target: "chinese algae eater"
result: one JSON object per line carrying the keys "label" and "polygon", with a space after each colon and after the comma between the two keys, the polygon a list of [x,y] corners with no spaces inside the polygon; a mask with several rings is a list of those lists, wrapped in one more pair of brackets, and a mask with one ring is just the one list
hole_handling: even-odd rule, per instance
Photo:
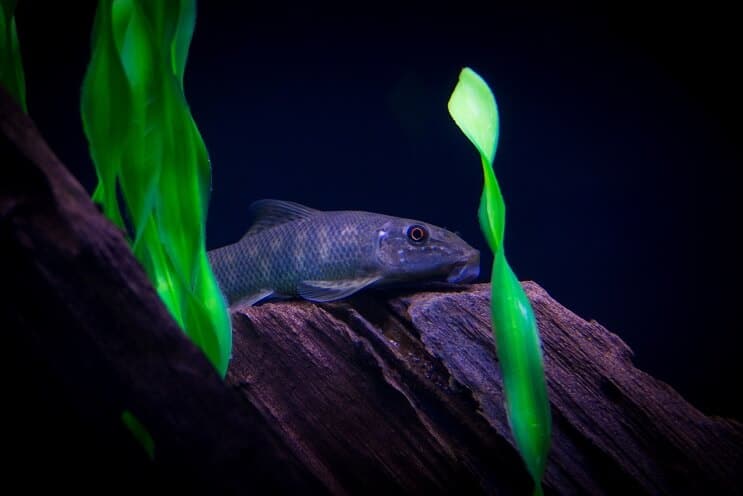
{"label": "chinese algae eater", "polygon": [[401,285],[425,281],[470,282],[479,275],[479,251],[471,247],[457,235],[445,229],[425,222],[362,211],[320,211],[296,203],[276,200],[259,200],[251,205],[250,209],[254,222],[245,235],[237,242],[208,252],[209,259],[221,289],[230,304],[253,304],[268,298],[300,297],[311,301],[324,302],[345,298],[365,288]]}

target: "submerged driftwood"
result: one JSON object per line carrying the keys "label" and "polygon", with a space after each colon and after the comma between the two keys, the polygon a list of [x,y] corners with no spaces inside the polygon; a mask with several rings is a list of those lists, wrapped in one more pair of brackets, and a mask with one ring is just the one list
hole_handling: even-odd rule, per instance
{"label": "submerged driftwood", "polygon": [[[489,326],[489,285],[482,285],[392,296],[388,294],[360,295],[348,302],[319,305],[304,302],[268,304],[240,309],[233,314],[235,352],[228,378],[251,404],[258,407],[277,433],[329,487],[350,492],[401,488],[408,492],[471,492],[529,494],[530,480],[513,447],[502,402],[502,383]],[[734,493],[742,471],[743,427],[734,421],[706,417],[666,384],[633,367],[628,346],[596,322],[586,322],[557,303],[537,284],[528,281],[524,287],[533,305],[542,337],[553,421],[553,444],[545,478],[546,491],[561,494],[681,494]]]}
{"label": "submerged driftwood", "polygon": [[[0,273],[5,291],[0,301],[3,340],[3,449],[9,459],[1,468],[4,481],[11,488],[14,481],[32,492],[39,484],[95,492],[153,491],[155,483],[169,494],[184,490],[206,494],[239,493],[262,486],[288,493],[323,489],[319,482],[273,432],[262,415],[227,388],[202,353],[187,340],[168,313],[130,251],[122,233],[102,216],[85,191],[52,153],[31,122],[0,87]],[[120,417],[127,409],[144,425],[155,441],[154,463],[150,463],[125,429]],[[29,468],[36,468],[37,477],[28,476]]]}
{"label": "submerged driftwood", "polygon": [[[348,301],[322,305],[300,302],[270,303],[233,312],[234,353],[226,385],[177,328],[128,250],[123,235],[102,217],[83,190],[50,151],[31,123],[0,89],[0,271],[7,294],[0,301],[3,336],[3,402],[4,450],[13,456],[2,472],[6,483],[21,482],[27,489],[53,483],[55,489],[102,490],[157,488],[215,493],[319,493],[348,494],[377,492],[530,494],[531,483],[511,440],[502,404],[501,382],[489,329],[487,286],[439,287],[417,293],[365,293]],[[582,320],[558,304],[534,283],[525,283],[542,332],[554,426],[553,445],[544,482],[547,494],[731,494],[741,490],[743,428],[734,421],[703,416],[668,386],[633,367],[626,344],[598,324]],[[155,439],[155,459],[150,462],[120,420],[123,410],[132,411]],[[28,477],[23,469],[34,467],[38,477]],[[105,476],[105,486],[92,481]]]}

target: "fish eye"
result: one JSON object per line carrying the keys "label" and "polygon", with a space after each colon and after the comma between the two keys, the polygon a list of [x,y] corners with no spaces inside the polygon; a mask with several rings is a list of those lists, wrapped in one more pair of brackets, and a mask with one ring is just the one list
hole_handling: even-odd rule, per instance
{"label": "fish eye", "polygon": [[407,235],[410,240],[416,243],[420,243],[426,240],[428,236],[428,233],[424,226],[418,225],[411,225],[407,230]]}

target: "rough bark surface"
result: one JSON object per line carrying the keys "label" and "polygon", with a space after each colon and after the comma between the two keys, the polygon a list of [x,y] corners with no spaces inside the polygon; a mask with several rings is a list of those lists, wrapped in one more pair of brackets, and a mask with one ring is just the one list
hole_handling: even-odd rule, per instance
{"label": "rough bark surface", "polygon": [[[1,471],[7,485],[17,482],[32,490],[46,484],[88,492],[152,489],[216,494],[241,492],[362,494],[379,493],[530,494],[531,482],[512,444],[502,403],[501,379],[489,327],[488,285],[436,286],[422,292],[367,292],[347,301],[322,305],[300,302],[272,303],[233,311],[234,353],[226,384],[221,381],[203,356],[181,334],[130,253],[122,234],[101,216],[85,192],[51,152],[30,122],[0,89],[0,272],[5,290],[0,305],[4,340],[2,352],[4,451],[12,455]],[[555,433],[544,485],[548,494],[734,494],[741,490],[743,427],[734,421],[704,416],[665,384],[633,367],[629,347],[599,324],[583,320],[553,301],[536,283],[525,283],[543,338]],[[120,420],[123,410],[132,411],[155,439],[155,460],[151,463]],[[40,477],[30,477],[16,467],[35,468]]]}
{"label": "rough bark surface", "polygon": [[[512,444],[503,405],[502,383],[489,326],[489,284],[405,294],[365,294],[346,302],[318,305],[306,302],[278,303],[237,309],[232,316],[236,350],[227,380],[269,419],[272,426],[328,487],[347,492],[401,488],[410,493],[457,491],[529,495],[530,481]],[[553,444],[544,483],[547,494],[735,494],[740,488],[743,465],[743,428],[735,421],[705,416],[667,385],[632,366],[631,351],[623,341],[596,322],[587,322],[563,307],[534,282],[523,283],[534,308],[542,338],[553,419]]]}

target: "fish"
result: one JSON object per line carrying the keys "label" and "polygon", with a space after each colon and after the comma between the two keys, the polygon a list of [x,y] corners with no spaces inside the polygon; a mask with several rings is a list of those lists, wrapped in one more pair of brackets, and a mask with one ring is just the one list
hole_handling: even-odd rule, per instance
{"label": "fish", "polygon": [[252,305],[271,299],[300,298],[315,302],[328,302],[346,298],[365,288],[382,288],[433,281],[464,283],[474,281],[479,275],[480,253],[453,232],[426,222],[363,211],[321,211],[290,201],[266,199],[253,202],[248,209],[254,222],[239,241],[207,252],[209,261],[220,288],[230,306]]}

